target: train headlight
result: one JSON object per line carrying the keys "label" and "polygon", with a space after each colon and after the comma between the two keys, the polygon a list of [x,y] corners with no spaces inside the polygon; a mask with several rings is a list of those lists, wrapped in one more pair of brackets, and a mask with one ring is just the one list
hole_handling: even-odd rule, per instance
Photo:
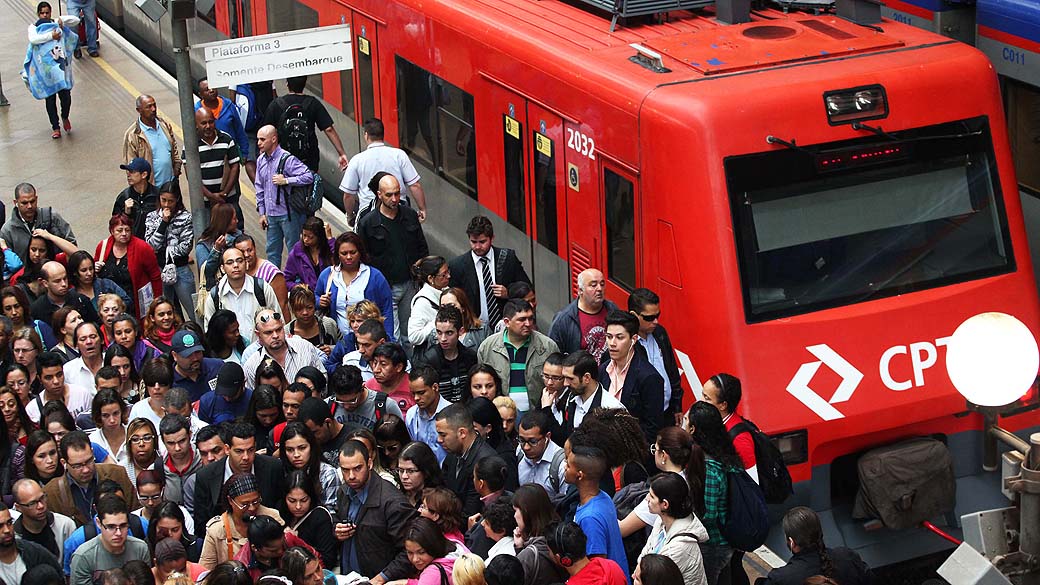
{"label": "train headlight", "polygon": [[824,94],[824,102],[829,124],[834,125],[845,124],[857,121],[882,118],[888,116],[888,106],[886,94],[884,89],[881,85],[869,86],[830,91]]}

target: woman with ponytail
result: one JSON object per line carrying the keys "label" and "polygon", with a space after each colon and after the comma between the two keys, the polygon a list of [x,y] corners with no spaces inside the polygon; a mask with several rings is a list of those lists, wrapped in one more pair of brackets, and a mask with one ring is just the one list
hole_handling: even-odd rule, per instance
{"label": "woman with ponytail", "polygon": [[701,553],[698,544],[708,540],[708,534],[703,525],[693,513],[694,503],[687,480],[678,473],[668,472],[655,476],[650,483],[650,490],[647,498],[650,511],[659,516],[640,555],[659,554],[671,558],[682,572],[684,585],[706,585],[706,581]]}
{"label": "woman with ponytail", "polygon": [[[663,427],[658,433],[656,441],[650,448],[657,470],[676,473],[687,480],[693,504],[693,512],[699,516],[704,514],[703,500],[705,461],[704,453],[698,445],[694,444],[689,433],[678,426]],[[658,519],[656,514],[650,511],[648,498],[642,502],[619,523],[623,538],[653,526]]]}
{"label": "woman with ponytail", "polygon": [[825,546],[821,524],[817,515],[812,509],[800,506],[790,509],[785,515],[782,521],[782,527],[786,536],[786,542],[792,556],[786,565],[772,570],[768,575],[765,585],[802,585],[808,578],[818,575],[829,578],[843,585],[866,585],[874,580],[871,570],[855,552],[844,547],[830,548]]}

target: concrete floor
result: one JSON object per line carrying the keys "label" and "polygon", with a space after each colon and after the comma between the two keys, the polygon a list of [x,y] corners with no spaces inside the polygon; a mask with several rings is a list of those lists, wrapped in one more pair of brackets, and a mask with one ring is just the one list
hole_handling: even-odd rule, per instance
{"label": "concrete floor", "polygon": [[[18,75],[25,57],[27,26],[35,21],[35,3],[24,0],[0,0],[0,10],[10,26],[0,27],[0,70],[4,92],[11,106],[0,107],[0,197],[11,214],[14,186],[26,180],[36,187],[41,207],[51,206],[71,223],[81,248],[93,252],[97,243],[108,235],[107,224],[116,195],[126,187],[126,174],[120,169],[123,133],[138,118],[133,104],[138,94],[147,93],[155,98],[161,115],[174,125],[176,133],[180,134],[180,114],[177,106],[175,80],[103,25],[100,41],[100,58],[93,59],[86,55],[75,61],[71,114],[72,132],[57,140],[52,139],[44,103],[31,97]],[[241,202],[245,217],[245,230],[257,239],[258,253],[263,254],[265,236],[259,228],[253,192],[246,184]],[[187,193],[186,178],[182,175],[182,190]]]}

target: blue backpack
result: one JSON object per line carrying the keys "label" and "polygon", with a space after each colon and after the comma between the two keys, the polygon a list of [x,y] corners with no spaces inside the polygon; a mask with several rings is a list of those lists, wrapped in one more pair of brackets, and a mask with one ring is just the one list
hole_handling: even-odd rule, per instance
{"label": "blue backpack", "polygon": [[769,519],[765,498],[759,485],[743,469],[726,472],[728,489],[727,500],[728,508],[727,519],[720,527],[721,533],[734,549],[749,552],[753,551],[765,543],[769,530]]}
{"label": "blue backpack", "polygon": [[247,118],[242,122],[246,131],[253,132],[258,130],[262,122],[264,112],[259,111],[257,104],[256,97],[251,87],[247,84],[238,84],[235,92],[246,98],[248,105],[248,111]]}

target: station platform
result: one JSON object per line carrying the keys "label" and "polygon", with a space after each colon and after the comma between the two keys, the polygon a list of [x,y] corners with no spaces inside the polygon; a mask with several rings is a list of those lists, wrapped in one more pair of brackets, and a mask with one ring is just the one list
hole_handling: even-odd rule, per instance
{"label": "station platform", "polygon": [[[28,25],[36,21],[34,0],[0,0],[0,10],[7,15],[8,26],[0,28],[0,77],[10,106],[0,107],[0,198],[12,214],[14,186],[27,181],[36,187],[41,207],[51,207],[69,221],[76,235],[80,248],[93,253],[98,242],[108,235],[108,222],[116,195],[127,186],[125,171],[120,170],[123,134],[138,117],[134,100],[142,93],[155,97],[161,116],[171,123],[178,138],[182,138],[175,79],[103,23],[100,35],[100,58],[90,58],[84,50],[82,59],[73,60],[74,81],[70,119],[73,131],[53,140],[43,101],[34,99],[19,76],[26,52]],[[247,179],[242,184],[241,204],[245,218],[245,231],[255,237],[259,254],[263,254],[265,237],[259,227],[254,192]],[[181,184],[187,205],[187,181],[182,174]],[[58,0],[50,0],[57,14]],[[247,178],[243,168],[240,177]]]}

